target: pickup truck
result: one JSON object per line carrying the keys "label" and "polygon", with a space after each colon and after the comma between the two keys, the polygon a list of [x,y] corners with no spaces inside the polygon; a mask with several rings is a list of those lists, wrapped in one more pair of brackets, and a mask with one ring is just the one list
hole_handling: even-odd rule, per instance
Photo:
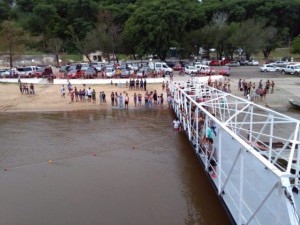
{"label": "pickup truck", "polygon": [[281,73],[284,74],[294,74],[299,75],[300,73],[300,65],[287,65],[281,69]]}

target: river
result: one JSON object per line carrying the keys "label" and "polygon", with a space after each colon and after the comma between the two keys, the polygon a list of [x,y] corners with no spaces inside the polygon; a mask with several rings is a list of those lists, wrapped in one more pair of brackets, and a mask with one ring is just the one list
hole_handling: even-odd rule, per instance
{"label": "river", "polygon": [[105,224],[151,225],[164,224],[178,225],[187,224],[212,225],[220,224],[225,225],[230,224],[229,220],[209,181],[184,134],[173,131],[172,127],[173,113],[167,110],[131,110],[127,111],[111,110],[83,111],[48,113],[6,113],[0,114],[0,165],[2,169],[0,173],[1,186],[0,191],[0,225],[29,225],[42,224],[46,225]]}

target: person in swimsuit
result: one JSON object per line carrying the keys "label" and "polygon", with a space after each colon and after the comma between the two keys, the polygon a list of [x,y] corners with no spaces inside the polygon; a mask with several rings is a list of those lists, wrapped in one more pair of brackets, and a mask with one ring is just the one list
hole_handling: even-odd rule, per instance
{"label": "person in swimsuit", "polygon": [[125,99],[125,109],[128,109],[129,102],[129,98],[128,94],[126,94]]}

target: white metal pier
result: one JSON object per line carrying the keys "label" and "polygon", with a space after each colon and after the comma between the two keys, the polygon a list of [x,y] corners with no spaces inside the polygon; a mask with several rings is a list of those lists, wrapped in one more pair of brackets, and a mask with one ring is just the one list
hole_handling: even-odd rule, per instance
{"label": "white metal pier", "polygon": [[[300,225],[299,216],[300,195],[299,191],[300,134],[299,127],[300,121],[258,105],[246,100],[218,90],[199,82],[195,79],[188,82],[171,83],[170,88],[174,97],[173,104],[173,109],[180,120],[183,128],[194,147],[196,153],[203,163],[205,170],[211,174],[213,169],[218,176],[211,178],[219,196],[223,199],[235,222],[239,225]],[[216,132],[213,136],[213,148],[216,154],[208,155],[204,139],[209,130]],[[209,165],[213,157],[218,164],[215,168]]]}

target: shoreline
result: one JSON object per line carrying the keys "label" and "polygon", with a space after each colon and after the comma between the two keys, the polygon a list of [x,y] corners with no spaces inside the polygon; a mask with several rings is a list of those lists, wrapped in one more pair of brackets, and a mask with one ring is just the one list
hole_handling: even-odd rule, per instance
{"label": "shoreline", "polygon": [[[128,93],[130,99],[129,104],[129,110],[146,109],[144,99],[145,91],[138,89],[130,90],[123,85],[122,87],[109,84],[85,84],[84,88],[82,84],[73,84],[73,89],[75,86],[79,89],[91,87],[91,88],[96,90],[96,103],[88,102],[75,102],[70,105],[71,99],[66,93],[66,98],[62,98],[60,92],[61,84],[35,84],[36,95],[21,94],[17,83],[0,83],[0,113],[43,112],[53,112],[95,110],[103,110],[112,109],[110,97],[110,92],[124,93],[124,92]],[[288,98],[300,99],[300,84],[297,82],[299,78],[287,78],[283,79],[279,78],[273,78],[276,84],[274,94],[268,94],[266,100],[257,100],[253,103],[260,105],[276,110],[274,111],[285,109],[289,107]],[[162,82],[158,83],[147,83],[147,91],[152,91],[157,90],[158,94],[164,93],[164,108],[167,108],[167,98],[166,91],[162,91]],[[237,90],[238,78],[230,78],[231,90],[231,94],[245,99],[242,92]],[[137,94],[142,94],[142,106],[136,107],[134,106],[133,95],[136,91]],[[106,104],[99,104],[99,92],[103,90],[106,94]],[[249,78],[248,80],[258,83],[260,79],[266,80],[268,78]],[[181,77],[174,77],[174,82],[183,82],[186,80]],[[164,82],[169,81],[167,77]]]}
{"label": "shoreline", "polygon": [[[117,109],[121,111],[141,109],[146,109],[144,101],[145,91],[141,89],[137,89],[129,90],[129,88],[117,86],[113,86],[109,84],[85,85],[72,85],[73,88],[77,87],[78,90],[84,88],[86,89],[90,87],[96,90],[96,103],[86,101],[78,102],[74,99],[74,102],[71,102],[71,98],[66,90],[65,98],[61,96],[61,92],[60,91],[61,85],[55,84],[39,84],[34,86],[35,92],[37,94],[30,94],[20,93],[18,84],[5,84],[0,84],[0,113],[43,112],[53,112],[95,110]],[[118,109],[117,106],[112,106],[110,96],[111,92],[123,93],[121,94],[127,93],[129,97],[129,109]],[[167,108],[167,99],[166,90],[162,91],[162,83],[151,83],[147,85],[147,91],[149,92],[156,90],[159,95],[163,92],[164,99],[163,108]],[[134,93],[142,95],[142,106],[134,106]],[[99,95],[100,92],[105,92],[106,96],[106,103],[100,102]]]}

